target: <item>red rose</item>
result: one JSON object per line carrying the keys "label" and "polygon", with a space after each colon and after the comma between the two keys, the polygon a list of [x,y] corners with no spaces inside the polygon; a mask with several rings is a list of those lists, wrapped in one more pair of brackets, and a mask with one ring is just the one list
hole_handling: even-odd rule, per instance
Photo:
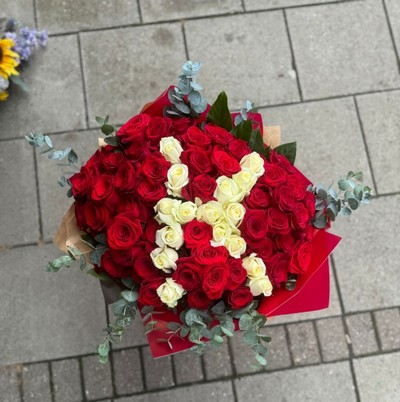
{"label": "red rose", "polygon": [[307,272],[311,260],[312,244],[311,242],[306,242],[301,244],[298,248],[294,250],[290,263],[289,270],[291,273],[300,274]]}
{"label": "red rose", "polygon": [[161,307],[163,304],[159,297],[157,293],[157,288],[164,283],[164,278],[159,278],[149,281],[143,281],[139,289],[139,295],[138,302],[142,305],[149,305],[157,307]]}
{"label": "red rose", "polygon": [[239,287],[245,281],[247,276],[247,272],[243,266],[242,264],[242,260],[241,259],[229,258],[227,262],[229,269],[230,273],[230,277],[228,281],[227,289],[229,290],[233,290]]}
{"label": "red rose", "polygon": [[192,257],[186,257],[178,259],[177,264],[177,268],[173,274],[173,279],[189,292],[194,290],[200,287],[202,275],[201,270],[199,266]]}
{"label": "red rose", "polygon": [[100,233],[107,225],[109,221],[110,217],[110,213],[108,209],[102,203],[90,202],[86,202],[83,207],[83,211],[84,219],[86,226],[90,228],[90,233]]}
{"label": "red rose", "polygon": [[207,173],[211,171],[212,167],[209,153],[198,149],[192,148],[188,148],[190,149],[184,151],[181,155],[181,159],[184,164],[188,166],[189,170],[189,174],[191,177],[199,175],[203,173]]}
{"label": "red rose", "polygon": [[198,220],[194,219],[188,223],[183,227],[184,235],[185,246],[189,248],[194,248],[200,245],[209,245],[212,238],[212,227],[204,222],[199,222]]}
{"label": "red rose", "polygon": [[131,269],[138,254],[142,251],[140,247],[135,246],[127,249],[121,250],[110,249],[110,251],[112,258],[115,262],[116,263],[122,266],[131,267]]}
{"label": "red rose", "polygon": [[257,242],[262,239],[265,238],[268,230],[268,225],[266,215],[263,210],[253,210],[249,209],[251,210],[247,210],[240,228],[243,237],[250,247],[257,246]]}
{"label": "red rose", "polygon": [[145,222],[153,216],[154,212],[152,208],[149,208],[142,204],[137,201],[137,196],[129,194],[130,195],[124,194],[124,195],[118,204],[117,208],[118,214],[128,212],[135,218]]}
{"label": "red rose", "polygon": [[[124,156],[122,152],[114,152],[114,147],[109,147],[113,150],[106,151],[104,150],[101,154],[101,161],[104,172],[113,173],[117,170],[124,158]],[[105,148],[108,148],[108,145],[107,147],[103,147],[102,150]]]}
{"label": "red rose", "polygon": [[269,197],[267,189],[263,186],[259,187],[255,186],[251,191],[249,195],[244,200],[245,204],[248,208],[246,209],[265,209],[269,204]]}
{"label": "red rose", "polygon": [[305,203],[306,207],[308,210],[311,217],[313,217],[315,214],[315,206],[316,200],[314,192],[308,191],[306,192]]}
{"label": "red rose", "polygon": [[78,198],[84,196],[91,190],[93,179],[93,177],[86,166],[83,166],[79,172],[70,177],[71,189],[74,198]]}
{"label": "red rose", "polygon": [[293,223],[296,228],[299,228],[304,229],[310,222],[310,217],[307,208],[302,204],[297,204],[293,212],[294,214]]}
{"label": "red rose", "polygon": [[131,218],[130,213],[128,213],[118,215],[107,229],[107,240],[110,248],[115,249],[121,249],[119,250],[127,249],[135,245],[139,239],[142,234],[142,227],[138,219]]}
{"label": "red rose", "polygon": [[209,308],[211,301],[207,296],[203,289],[197,289],[193,291],[188,293],[188,297],[187,299],[190,307],[202,310],[206,310]]}
{"label": "red rose", "polygon": [[193,255],[198,264],[205,265],[216,264],[221,263],[225,263],[228,257],[228,253],[227,249],[223,246],[218,247],[214,247],[210,245],[200,245],[193,250]]}
{"label": "red rose", "polygon": [[121,163],[115,176],[114,182],[115,186],[120,192],[125,193],[132,193],[137,186],[137,175],[133,164],[126,160],[121,162]]}
{"label": "red rose", "polygon": [[145,229],[144,234],[144,239],[148,242],[155,244],[155,240],[156,232],[160,227],[159,223],[153,218],[151,218],[147,220]]}
{"label": "red rose", "polygon": [[241,287],[236,289],[229,293],[227,300],[228,304],[235,310],[239,309],[245,306],[251,302],[253,301],[253,296],[250,290],[247,286],[243,286]]}
{"label": "red rose", "polygon": [[228,143],[226,147],[227,151],[236,159],[239,161],[246,155],[250,154],[252,152],[247,142],[243,140],[239,139],[234,139]]}
{"label": "red rose", "polygon": [[307,189],[309,183],[306,182],[301,174],[296,174],[288,176],[287,184],[288,186],[291,190],[294,198],[298,200],[302,200],[304,199],[306,195]]}
{"label": "red rose", "polygon": [[140,277],[140,282],[143,280],[153,280],[162,276],[160,270],[155,267],[149,255],[141,251],[136,257],[134,264],[133,270],[136,275]]}
{"label": "red rose", "polygon": [[291,254],[295,246],[295,240],[292,234],[293,233],[289,233],[281,235],[277,235],[275,238],[276,243],[277,247],[283,251],[288,254]]}
{"label": "red rose", "polygon": [[260,240],[253,244],[253,251],[257,253],[258,257],[259,257],[265,261],[267,261],[273,255],[275,248],[276,247],[274,242],[269,238],[265,238]]}
{"label": "red rose", "polygon": [[110,277],[115,278],[124,278],[130,276],[130,274],[131,268],[124,266],[121,265],[115,262],[112,257],[110,250],[106,250],[103,254],[101,258],[101,265]]}
{"label": "red rose", "polygon": [[212,124],[206,124],[204,128],[204,132],[211,137],[212,140],[219,144],[226,145],[226,144],[234,139],[233,135],[223,128]]}
{"label": "red rose", "polygon": [[293,211],[293,210],[298,203],[295,198],[293,194],[292,189],[290,186],[286,185],[282,185],[282,186],[277,187],[274,192],[275,197],[278,203],[280,209],[284,211]]}
{"label": "red rose", "polygon": [[164,117],[155,116],[150,118],[151,119],[146,129],[146,136],[150,143],[155,146],[159,149],[159,142],[161,138],[169,136],[171,134],[172,122],[170,118]]}
{"label": "red rose", "polygon": [[221,298],[227,284],[229,277],[229,268],[226,264],[220,263],[219,264],[209,265],[205,267],[202,287],[206,294],[209,299],[215,300]]}
{"label": "red rose", "polygon": [[290,174],[298,172],[296,168],[291,164],[285,156],[279,154],[273,150],[271,150],[270,157],[270,162],[276,164],[277,164],[283,169]]}
{"label": "red rose", "polygon": [[166,160],[163,155],[159,152],[155,152],[146,158],[142,164],[142,173],[150,183],[164,183],[168,181],[167,176],[168,169],[171,167],[171,163]]}
{"label": "red rose", "polygon": [[211,140],[210,137],[203,133],[199,128],[195,126],[191,126],[182,137],[182,139],[187,148],[192,147],[207,149],[208,149],[210,144],[211,144]]}
{"label": "red rose", "polygon": [[138,114],[132,118],[119,129],[117,133],[117,136],[121,144],[125,146],[133,143],[137,144],[138,142],[139,144],[143,143],[145,134],[148,126],[151,120],[150,116],[146,114]]}
{"label": "red rose", "polygon": [[192,119],[188,117],[189,118],[177,118],[171,119],[173,128],[173,130],[175,133],[174,137],[182,135],[193,125],[196,123],[195,120]]}
{"label": "red rose", "polygon": [[268,230],[273,233],[285,234],[290,232],[289,221],[288,216],[279,210],[275,208],[270,208],[267,210],[268,224]]}
{"label": "red rose", "polygon": [[212,153],[212,161],[217,170],[219,176],[223,176],[222,175],[230,177],[234,174],[239,172],[242,169],[238,161],[230,156],[229,154],[222,150],[217,147],[214,147]]}
{"label": "red rose", "polygon": [[265,183],[267,186],[272,187],[276,187],[281,184],[285,183],[287,179],[287,174],[278,164],[274,164],[269,163],[265,164],[265,171],[262,177],[260,178],[261,182]]}
{"label": "red rose", "polygon": [[280,288],[282,283],[287,281],[288,276],[289,258],[287,254],[283,253],[277,253],[270,259],[268,261],[266,265],[267,271],[268,276],[273,286]]}
{"label": "red rose", "polygon": [[109,205],[114,205],[118,203],[119,198],[117,193],[115,192],[114,181],[113,177],[109,175],[103,175],[98,177],[93,186],[92,191],[92,199],[96,201],[100,201],[105,202]]}
{"label": "red rose", "polygon": [[213,194],[217,186],[216,180],[210,176],[206,174],[202,174],[193,178],[189,183],[189,184],[182,189],[182,194],[185,199],[194,201],[196,197],[200,198],[204,204],[209,201],[214,200]]}
{"label": "red rose", "polygon": [[159,200],[167,196],[167,191],[165,185],[160,183],[152,183],[146,180],[142,180],[137,188],[137,192],[144,201],[150,204],[155,205]]}

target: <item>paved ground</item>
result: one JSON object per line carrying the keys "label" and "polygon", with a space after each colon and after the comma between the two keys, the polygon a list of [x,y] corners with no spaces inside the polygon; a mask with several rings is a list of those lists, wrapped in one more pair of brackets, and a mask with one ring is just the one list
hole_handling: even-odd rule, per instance
{"label": "paved ground", "polygon": [[[24,76],[30,87],[30,94],[15,91],[8,102],[0,106],[1,215],[0,220],[0,306],[0,400],[29,402],[116,401],[120,402],[179,401],[350,401],[375,402],[400,400],[400,295],[399,181],[400,91],[399,57],[400,47],[400,1],[392,0],[331,1],[327,0],[222,0],[217,1],[107,0],[0,0],[0,12],[19,18],[25,24],[49,29],[51,36],[47,50],[36,54]],[[93,352],[107,318],[98,283],[73,269],[52,275],[40,271],[44,262],[58,254],[50,240],[68,203],[55,182],[60,173],[30,149],[22,138],[29,130],[38,129],[51,134],[58,144],[74,144],[85,158],[93,152],[97,137],[95,115],[110,113],[112,122],[120,124],[136,113],[141,105],[157,96],[169,84],[175,82],[183,61],[189,58],[205,63],[199,81],[210,91],[206,93],[211,101],[222,88],[229,93],[232,107],[238,107],[248,97],[259,106],[267,124],[282,126],[285,140],[299,140],[298,164],[309,177],[327,182],[351,169],[362,169],[377,195],[371,207],[346,222],[335,225],[334,231],[345,237],[332,259],[332,298],[330,308],[322,312],[272,319],[266,330],[272,337],[267,370],[254,373],[250,367],[251,359],[236,337],[221,351],[208,353],[201,359],[188,354],[152,361],[139,322],[107,366],[98,365]]]}

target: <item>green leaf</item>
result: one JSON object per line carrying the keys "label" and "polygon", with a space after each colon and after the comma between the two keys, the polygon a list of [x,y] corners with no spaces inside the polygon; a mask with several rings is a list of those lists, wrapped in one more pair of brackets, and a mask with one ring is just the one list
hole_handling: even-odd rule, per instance
{"label": "green leaf", "polygon": [[350,198],[347,200],[349,205],[352,210],[356,210],[358,208],[359,204],[359,200],[355,198]]}
{"label": "green leaf", "polygon": [[118,299],[116,302],[112,303],[111,307],[112,311],[115,316],[119,316],[124,314],[124,310],[127,305],[127,304],[126,300],[122,299]]}
{"label": "green leaf", "polygon": [[245,120],[247,121],[243,121],[236,126],[232,129],[232,133],[236,138],[249,142],[253,131],[252,128],[252,121],[250,120]]}
{"label": "green leaf", "polygon": [[105,123],[105,119],[99,116],[96,116],[95,118],[97,123],[101,126]]}
{"label": "green leaf", "polygon": [[264,153],[264,144],[262,136],[260,131],[258,128],[255,130],[253,130],[249,141],[249,145],[252,150],[258,153],[263,155]]}
{"label": "green leaf", "polygon": [[68,154],[68,162],[72,164],[76,164],[78,161],[78,157],[76,153],[73,149],[71,149]]}
{"label": "green leaf", "polygon": [[266,359],[261,355],[260,354],[256,354],[255,357],[258,362],[262,365],[265,366],[267,363]]}
{"label": "green leaf", "polygon": [[133,302],[137,301],[138,297],[139,297],[138,292],[135,291],[125,290],[121,292],[122,299],[123,298],[129,302]]}
{"label": "green leaf", "polygon": [[97,235],[94,238],[97,242],[103,245],[107,245],[107,238],[105,233],[101,233]]}
{"label": "green leaf", "polygon": [[117,137],[113,136],[112,137],[108,137],[104,138],[104,142],[109,145],[115,146],[119,146],[118,139]]}
{"label": "green leaf", "polygon": [[27,85],[23,79],[22,79],[20,75],[11,75],[9,78],[12,82],[20,87],[23,91],[28,92],[29,92],[29,89]]}
{"label": "green leaf", "polygon": [[210,122],[216,124],[216,125],[225,129],[228,131],[232,131],[232,118],[228,106],[228,101],[227,96],[225,92],[221,92],[218,96],[216,100],[211,107],[206,118],[206,122]]}
{"label": "green leaf", "polygon": [[248,330],[252,328],[252,317],[247,314],[244,314],[240,317],[239,322],[239,326],[240,330],[244,330],[244,331]]}
{"label": "green leaf", "polygon": [[279,154],[285,156],[293,166],[296,158],[296,154],[297,146],[296,142],[292,142],[290,143],[282,144],[273,149]]}
{"label": "green leaf", "polygon": [[211,312],[215,314],[220,315],[224,313],[225,309],[225,305],[224,301],[221,301],[219,302],[211,308]]}
{"label": "green leaf", "polygon": [[95,264],[99,266],[101,265],[101,260],[102,256],[106,250],[106,246],[102,245],[97,247],[96,248],[92,253],[91,251],[90,255],[91,261]]}
{"label": "green leaf", "polygon": [[128,289],[132,289],[133,288],[135,284],[132,278],[130,277],[125,277],[127,278],[122,278],[121,280],[124,286],[128,288]]}
{"label": "green leaf", "polygon": [[343,191],[347,190],[352,188],[350,184],[349,180],[345,179],[340,179],[338,182],[339,189]]}
{"label": "green leaf", "polygon": [[223,343],[223,339],[222,337],[218,335],[214,335],[213,340],[218,343]]}
{"label": "green leaf", "polygon": [[108,342],[106,342],[104,343],[99,345],[98,348],[98,354],[101,356],[107,356],[110,350],[110,347]]}
{"label": "green leaf", "polygon": [[111,134],[115,131],[114,127],[108,124],[104,124],[101,126],[101,130],[103,134],[107,136]]}
{"label": "green leaf", "polygon": [[175,331],[181,328],[181,325],[179,323],[171,321],[172,322],[168,322],[167,326],[169,330]]}
{"label": "green leaf", "polygon": [[93,269],[95,268],[92,268],[88,270],[87,273],[88,274],[102,281],[109,281],[110,279],[110,277],[104,272],[98,273]]}
{"label": "green leaf", "polygon": [[106,356],[100,356],[99,354],[99,362],[102,364],[106,364],[108,361],[108,355]]}
{"label": "green leaf", "polygon": [[81,271],[84,271],[87,265],[86,257],[83,255],[82,254],[79,258],[80,268]]}
{"label": "green leaf", "polygon": [[259,335],[259,338],[265,342],[269,342],[271,341],[271,337],[263,335]]}
{"label": "green leaf", "polygon": [[230,337],[234,336],[233,335],[233,332],[232,332],[228,329],[225,327],[221,325],[221,329],[224,334]]}
{"label": "green leaf", "polygon": [[267,349],[263,346],[261,344],[257,344],[252,346],[253,351],[255,351],[257,353],[261,354],[265,354],[267,353]]}
{"label": "green leaf", "polygon": [[252,330],[251,330],[244,332],[243,338],[244,342],[252,346],[258,343],[259,342],[258,337],[256,332]]}

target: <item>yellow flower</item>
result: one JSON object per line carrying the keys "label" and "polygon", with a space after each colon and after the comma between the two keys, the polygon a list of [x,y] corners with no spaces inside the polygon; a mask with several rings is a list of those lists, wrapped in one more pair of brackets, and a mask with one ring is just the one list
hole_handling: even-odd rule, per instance
{"label": "yellow flower", "polygon": [[0,101],[4,101],[8,98],[8,94],[9,95],[7,91],[4,91],[0,92]]}
{"label": "yellow flower", "polygon": [[[0,39],[0,75],[6,79],[11,75],[19,75],[18,71],[14,68],[19,65],[19,55],[10,49],[15,45],[12,39]],[[4,96],[2,93],[0,96]]]}

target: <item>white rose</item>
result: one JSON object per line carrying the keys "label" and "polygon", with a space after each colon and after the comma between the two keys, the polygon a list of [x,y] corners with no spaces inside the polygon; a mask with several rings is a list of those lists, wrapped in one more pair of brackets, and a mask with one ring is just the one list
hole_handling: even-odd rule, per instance
{"label": "white rose", "polygon": [[227,223],[233,227],[238,227],[241,223],[243,219],[246,212],[245,208],[242,204],[234,202],[235,203],[231,203],[225,204],[223,208],[225,220],[227,221]]}
{"label": "white rose", "polygon": [[157,213],[161,213],[165,215],[172,215],[172,209],[175,208],[179,207],[179,206],[182,202],[182,201],[170,198],[161,198],[157,203],[154,208],[155,212]]}
{"label": "white rose", "polygon": [[265,296],[271,296],[273,288],[268,276],[260,276],[262,277],[255,278],[250,280],[248,284],[249,288],[250,286],[250,291],[253,295],[254,296],[258,296],[262,294]]}
{"label": "white rose", "polygon": [[258,178],[256,174],[251,171],[251,170],[246,168],[246,169],[240,171],[232,176],[233,181],[237,184],[240,189],[248,195],[255,184]]}
{"label": "white rose", "polygon": [[179,163],[181,162],[180,157],[181,154],[183,150],[181,145],[180,142],[173,137],[165,137],[160,139],[160,152],[162,153],[166,160],[174,164]]}
{"label": "white rose", "polygon": [[172,209],[172,213],[175,219],[178,223],[183,224],[187,223],[193,220],[196,216],[197,209],[197,205],[190,201],[189,201],[181,203],[178,207]]}
{"label": "white rose", "polygon": [[163,270],[165,272],[169,273],[173,269],[175,270],[177,267],[176,262],[179,257],[177,252],[171,248],[165,247],[161,247],[153,250],[150,254],[152,260],[154,265],[159,269]]}
{"label": "white rose", "polygon": [[253,152],[250,154],[246,155],[242,158],[240,162],[240,167],[241,165],[242,169],[247,168],[251,171],[258,177],[262,176],[265,170],[264,167],[264,161],[261,157],[257,152]]}
{"label": "white rose", "polygon": [[241,191],[239,187],[232,179],[225,176],[221,176],[216,180],[217,184],[217,187],[214,193],[214,197],[222,204],[229,202],[239,202],[243,200],[245,194]]}
{"label": "white rose", "polygon": [[180,197],[181,195],[181,189],[188,184],[189,180],[188,179],[188,167],[183,164],[178,163],[172,165],[169,169],[167,174],[168,180],[166,184],[168,194]]}
{"label": "white rose", "polygon": [[255,253],[253,253],[249,256],[244,258],[242,264],[245,269],[246,269],[248,277],[251,279],[253,279],[265,276],[266,271],[266,267],[262,259],[258,257],[257,257]]}
{"label": "white rose", "polygon": [[222,206],[219,202],[215,201],[210,201],[206,203],[199,206],[197,210],[197,220],[205,222],[211,225],[215,225],[218,221],[219,223],[223,218],[223,210]]}
{"label": "white rose", "polygon": [[222,221],[213,225],[213,239],[211,243],[212,247],[224,246],[227,239],[229,239],[232,234],[232,229],[226,221]]}
{"label": "white rose", "polygon": [[234,258],[240,258],[241,255],[245,253],[246,249],[246,243],[243,238],[237,235],[233,235],[226,241],[225,246],[228,250],[229,254]]}
{"label": "white rose", "polygon": [[177,250],[182,246],[184,242],[182,229],[179,224],[174,227],[170,226],[166,226],[156,231],[156,244],[160,247],[168,246],[173,248]]}
{"label": "white rose", "polygon": [[162,302],[166,304],[168,307],[172,308],[176,306],[178,301],[186,292],[182,286],[177,283],[171,278],[166,278],[165,282],[156,289],[157,293]]}

